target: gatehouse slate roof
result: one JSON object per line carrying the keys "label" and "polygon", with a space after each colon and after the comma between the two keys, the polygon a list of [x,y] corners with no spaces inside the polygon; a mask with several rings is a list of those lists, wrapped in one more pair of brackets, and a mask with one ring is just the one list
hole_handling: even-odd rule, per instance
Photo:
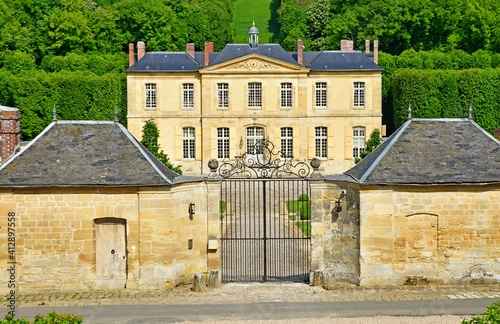
{"label": "gatehouse slate roof", "polygon": [[483,184],[500,183],[500,142],[484,130],[472,120],[466,119],[413,119],[408,121],[403,125],[390,137],[365,158],[345,173],[361,184],[370,185],[424,185]]}
{"label": "gatehouse slate roof", "polygon": [[[309,52],[303,51],[303,66],[314,71],[383,71],[382,68],[373,62],[373,54],[366,54],[359,51],[325,51]],[[190,56],[186,51],[181,52],[150,52],[125,71],[126,72],[194,72],[205,68],[204,63],[204,52],[196,52],[194,58]],[[257,54],[299,66],[296,52],[287,52],[278,44],[259,44],[252,46],[249,44],[227,44],[221,52],[211,52],[209,55],[209,62],[208,66],[211,66],[229,61],[252,54]]]}
{"label": "gatehouse slate roof", "polygon": [[0,187],[114,187],[147,186],[168,186],[172,185],[177,174],[166,167],[159,161],[136,139],[120,123],[107,121],[58,121],[52,123],[27,146],[0,166]]}

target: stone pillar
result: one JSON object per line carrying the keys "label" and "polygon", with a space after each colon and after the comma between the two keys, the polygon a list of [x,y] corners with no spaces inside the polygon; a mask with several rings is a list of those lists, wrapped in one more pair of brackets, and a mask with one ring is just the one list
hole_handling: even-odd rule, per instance
{"label": "stone pillar", "polygon": [[219,205],[220,197],[220,181],[216,179],[206,180],[207,196],[207,227],[208,225],[207,236],[208,241],[207,245],[208,271],[213,270],[220,270],[220,209]]}
{"label": "stone pillar", "polygon": [[326,232],[325,222],[327,219],[327,210],[329,206],[324,196],[326,189],[326,185],[323,179],[316,178],[318,179],[310,179],[311,195],[311,267],[311,271],[319,270],[324,271],[324,242],[323,238]]}
{"label": "stone pillar", "polygon": [[2,162],[4,161],[14,154],[20,145],[20,120],[21,114],[18,108],[6,107],[0,106],[0,124],[1,146],[1,156]]}

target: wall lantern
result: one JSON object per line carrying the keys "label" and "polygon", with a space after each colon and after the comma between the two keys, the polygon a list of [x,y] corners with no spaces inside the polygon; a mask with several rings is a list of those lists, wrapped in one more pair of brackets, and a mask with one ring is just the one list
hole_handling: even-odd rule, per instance
{"label": "wall lantern", "polygon": [[242,136],[240,140],[239,147],[241,149],[243,147],[244,143]]}
{"label": "wall lantern", "polygon": [[341,200],[336,200],[335,203],[335,211],[336,213],[340,213],[342,211]]}
{"label": "wall lantern", "polygon": [[195,214],[195,203],[190,203],[189,206],[188,211],[190,216]]}

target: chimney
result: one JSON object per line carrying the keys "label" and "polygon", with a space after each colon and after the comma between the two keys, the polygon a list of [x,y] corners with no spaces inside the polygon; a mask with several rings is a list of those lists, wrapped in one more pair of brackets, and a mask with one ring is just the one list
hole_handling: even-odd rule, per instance
{"label": "chimney", "polygon": [[341,40],[340,50],[343,51],[347,51],[347,40]]}
{"label": "chimney", "polygon": [[378,64],[378,40],[374,40],[374,51],[373,49],[374,55],[374,63]]}
{"label": "chimney", "polygon": [[352,40],[348,40],[347,43],[347,49],[345,50],[349,51],[353,51],[353,42]]}
{"label": "chimney", "polygon": [[20,145],[20,120],[21,114],[18,108],[4,107],[0,107],[0,120],[1,150],[1,156],[2,162],[6,160],[16,152]]}
{"label": "chimney", "polygon": [[195,56],[195,44],[193,43],[189,43],[187,44],[186,45],[186,51],[193,59]]}
{"label": "chimney", "polygon": [[209,62],[209,53],[212,52],[213,52],[213,42],[209,42],[211,43],[205,43],[205,66],[208,66]]}
{"label": "chimney", "polygon": [[131,66],[135,63],[134,52],[134,45],[135,44],[131,43],[129,45],[129,66]]}
{"label": "chimney", "polygon": [[366,54],[370,53],[370,40],[365,40],[365,53],[368,53]]}
{"label": "chimney", "polygon": [[137,45],[138,49],[138,56],[137,60],[139,61],[146,53],[145,44],[143,41],[139,41]]}
{"label": "chimney", "polygon": [[304,47],[303,45],[303,41],[299,39],[297,42],[297,60],[298,64],[303,65],[303,51]]}

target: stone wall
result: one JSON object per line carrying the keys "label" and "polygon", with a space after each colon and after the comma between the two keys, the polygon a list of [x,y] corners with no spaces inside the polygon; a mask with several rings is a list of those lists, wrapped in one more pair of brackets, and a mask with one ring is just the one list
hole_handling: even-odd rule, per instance
{"label": "stone wall", "polygon": [[[9,258],[8,250],[7,217],[9,212],[16,212],[16,281],[22,291],[37,289],[76,290],[88,290],[96,287],[96,253],[95,218],[117,218],[126,220],[127,276],[127,288],[163,288],[185,282],[196,272],[209,272],[208,261],[216,267],[218,263],[218,251],[214,250],[207,254],[207,238],[212,231],[207,224],[207,218],[218,218],[218,211],[209,217],[210,209],[207,204],[207,199],[212,196],[207,192],[207,182],[199,181],[169,187],[155,188],[50,188],[24,189],[1,189],[0,197],[0,293],[7,291]],[[188,211],[189,202],[195,202],[195,214],[190,217]],[[193,240],[192,250],[188,248],[188,238]],[[212,204],[218,206],[218,195]]]}
{"label": "stone wall", "polygon": [[474,283],[490,283],[500,281],[500,185],[490,186],[450,186],[428,187],[384,187],[364,189],[360,193],[361,213],[361,265],[360,284],[366,286],[373,286],[434,283],[441,284]]}
{"label": "stone wall", "polygon": [[[311,180],[312,210],[311,230],[312,258],[311,270],[321,270],[332,273],[336,280],[359,284],[359,238],[360,234],[359,219],[359,190],[356,185],[346,183],[321,180]],[[341,200],[342,212],[335,212],[335,202],[342,196],[342,188],[346,192]]]}

